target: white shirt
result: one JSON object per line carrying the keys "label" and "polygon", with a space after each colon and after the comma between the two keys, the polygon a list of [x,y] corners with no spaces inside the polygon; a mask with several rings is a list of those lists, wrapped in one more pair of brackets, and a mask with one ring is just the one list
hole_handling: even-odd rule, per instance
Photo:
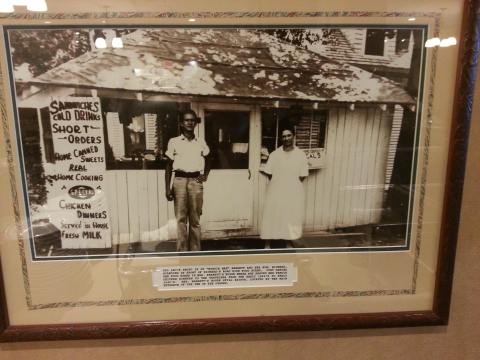
{"label": "white shirt", "polygon": [[272,175],[272,180],[276,177],[276,181],[279,179],[291,179],[298,181],[300,177],[307,177],[309,173],[308,161],[304,151],[295,146],[291,151],[284,151],[282,146],[281,146],[271,153],[265,166],[262,172]]}
{"label": "white shirt", "polygon": [[183,134],[181,135],[170,139],[168,143],[165,155],[173,161],[173,171],[178,170],[186,172],[203,172],[204,170],[205,162],[204,157],[208,155],[210,151],[208,146],[204,140],[196,137],[189,141]]}

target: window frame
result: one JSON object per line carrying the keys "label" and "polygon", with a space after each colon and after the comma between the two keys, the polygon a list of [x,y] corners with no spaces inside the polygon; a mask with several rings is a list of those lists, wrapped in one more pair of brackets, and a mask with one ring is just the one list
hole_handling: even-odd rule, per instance
{"label": "window frame", "polygon": [[[363,51],[362,51],[364,56],[381,57],[385,57],[385,48],[386,50],[385,43],[386,34],[385,30],[378,29],[374,28],[367,28],[365,32],[364,31]],[[371,54],[367,53],[367,44],[369,40],[368,33],[370,31],[383,31],[384,36],[383,39],[383,47],[382,54]]]}

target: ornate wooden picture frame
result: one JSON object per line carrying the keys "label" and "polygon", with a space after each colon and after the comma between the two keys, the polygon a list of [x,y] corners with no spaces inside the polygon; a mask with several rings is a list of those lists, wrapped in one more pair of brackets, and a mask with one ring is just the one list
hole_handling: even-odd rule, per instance
{"label": "ornate wooden picture frame", "polygon": [[[470,117],[479,46],[479,0],[464,1],[463,8],[453,0],[447,8],[417,11],[408,4],[399,4],[401,10],[359,12],[349,8],[317,12],[61,13],[0,13],[2,33],[1,98],[2,139],[0,187],[5,204],[0,211],[3,316],[1,323],[3,341],[42,340],[244,332],[436,325],[447,324],[448,318]],[[372,9],[382,1],[371,0]]]}

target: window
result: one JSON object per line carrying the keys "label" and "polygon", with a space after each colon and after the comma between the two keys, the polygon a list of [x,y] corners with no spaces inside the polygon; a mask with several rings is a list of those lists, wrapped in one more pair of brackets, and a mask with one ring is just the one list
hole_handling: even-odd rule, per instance
{"label": "window", "polygon": [[[42,147],[40,139],[40,128],[36,109],[32,108],[19,108],[18,110],[22,143],[23,158],[26,171],[26,177],[28,185],[28,192],[29,200],[31,205],[42,205],[46,203],[47,197],[46,180],[44,166],[42,162]],[[49,156],[53,157],[53,144],[50,131],[50,138],[43,142],[43,147],[49,147]],[[49,162],[55,161],[52,157]],[[48,108],[46,108],[48,120]],[[45,128],[42,122],[42,130]],[[45,137],[45,132],[43,132]]]}
{"label": "window", "polygon": [[321,149],[325,147],[328,114],[328,110],[303,110],[297,111],[293,117],[290,113],[290,109],[262,109],[262,137],[261,160],[262,163],[266,162],[270,153],[281,145],[281,136],[280,131],[287,123],[288,119],[294,119],[292,124],[288,125],[294,125],[296,133],[296,146],[302,150]]}
{"label": "window", "polygon": [[167,162],[165,154],[169,139],[179,135],[178,118],[180,109],[179,104],[171,102],[155,102],[115,99],[102,99],[102,110],[104,114],[104,130],[107,141],[105,142],[107,161],[107,169],[164,169]]}
{"label": "window", "polygon": [[365,55],[371,55],[382,56],[384,55],[385,41],[386,33],[385,35],[385,30],[375,29],[367,29],[366,35],[365,48]]}
{"label": "window", "polygon": [[250,116],[249,112],[243,111],[215,111],[205,110],[205,139],[207,144],[210,148],[210,155],[212,160],[211,169],[249,169],[249,128]]}
{"label": "window", "polygon": [[280,145],[278,124],[279,115],[279,111],[271,109],[262,109],[261,120],[262,118],[262,135],[261,158],[261,162],[266,162],[268,158],[268,155],[276,149]]}
{"label": "window", "polygon": [[55,156],[51,126],[49,107],[45,107],[40,109],[41,122],[43,135],[43,139],[45,156],[47,163],[55,163]]}
{"label": "window", "polygon": [[324,148],[326,131],[326,125],[327,111],[314,111],[304,113],[296,125],[296,144],[298,148],[305,149]]}
{"label": "window", "polygon": [[395,50],[397,54],[399,53],[408,51],[409,47],[410,38],[411,34],[411,30],[399,29],[398,31],[397,29],[396,39],[396,43]]}

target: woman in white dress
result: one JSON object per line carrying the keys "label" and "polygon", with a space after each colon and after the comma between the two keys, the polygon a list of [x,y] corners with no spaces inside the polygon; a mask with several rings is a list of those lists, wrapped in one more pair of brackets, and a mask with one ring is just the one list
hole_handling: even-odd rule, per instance
{"label": "woman in white dress", "polygon": [[[282,140],[282,145],[271,153],[265,166],[262,171],[270,180],[267,189],[260,232],[260,237],[266,240],[295,240],[301,238],[303,229],[305,206],[305,197],[304,188],[302,183],[308,175],[308,162],[305,153],[294,145],[294,128],[286,128],[281,132]],[[265,244],[269,247],[269,241]]]}

